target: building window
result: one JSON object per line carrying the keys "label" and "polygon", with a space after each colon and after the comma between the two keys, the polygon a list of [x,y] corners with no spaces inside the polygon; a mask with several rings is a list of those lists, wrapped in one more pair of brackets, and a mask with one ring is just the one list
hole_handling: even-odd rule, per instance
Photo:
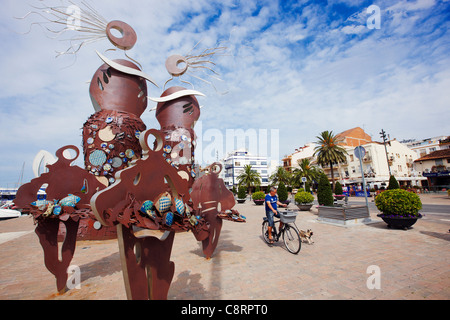
{"label": "building window", "polygon": [[261,165],[266,166],[267,164],[267,162],[266,161],[262,161],[261,164]]}
{"label": "building window", "polygon": [[255,161],[250,161],[250,165],[257,165],[257,162]]}
{"label": "building window", "polygon": [[240,166],[240,162],[235,162],[235,166]]}
{"label": "building window", "polygon": [[402,172],[402,166],[400,165],[398,165],[398,171],[401,172]]}
{"label": "building window", "polygon": [[353,160],[354,162],[354,157],[351,153],[350,158],[351,163]]}

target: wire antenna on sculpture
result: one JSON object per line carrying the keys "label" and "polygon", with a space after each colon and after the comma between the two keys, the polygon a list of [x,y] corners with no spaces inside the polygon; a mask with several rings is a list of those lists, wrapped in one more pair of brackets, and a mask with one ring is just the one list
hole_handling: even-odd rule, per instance
{"label": "wire antenna on sculpture", "polygon": [[[212,60],[214,56],[222,55],[226,55],[227,47],[222,46],[218,47],[204,49],[200,54],[190,54],[196,49],[200,43],[199,41],[187,55],[171,55],[166,61],[165,65],[168,72],[172,77],[165,82],[164,87],[177,76],[181,82],[191,85],[194,88],[193,84],[181,78],[185,74],[203,82],[213,87],[217,93],[219,92],[211,79],[220,81],[224,81],[219,78],[220,74],[213,69],[216,65]],[[223,92],[222,96],[228,92]]]}
{"label": "wire antenna on sculpture", "polygon": [[[25,19],[33,15],[39,16],[44,20],[31,23],[29,31],[24,34],[30,33],[33,26],[37,25],[54,35],[54,37],[45,34],[50,38],[55,39],[59,38],[62,41],[67,41],[71,44],[68,49],[61,52],[57,52],[57,57],[62,55],[69,54],[75,55],[85,45],[108,38],[107,30],[108,28],[108,21],[102,15],[86,2],[82,1],[81,5],[77,5],[70,1],[67,2],[68,5],[64,5],[62,0],[60,6],[51,6],[46,4],[45,1],[41,1],[42,6],[37,6],[29,5],[37,10],[28,12],[26,15],[16,19]],[[66,38],[61,37],[70,31],[77,31],[79,35]]]}

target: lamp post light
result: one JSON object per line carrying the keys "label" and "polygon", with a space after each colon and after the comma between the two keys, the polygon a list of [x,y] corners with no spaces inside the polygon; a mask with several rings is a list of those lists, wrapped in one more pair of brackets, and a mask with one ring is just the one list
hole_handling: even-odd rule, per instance
{"label": "lamp post light", "polygon": [[[387,163],[389,172],[389,176],[391,176],[391,168],[390,168],[388,155],[386,143],[387,141],[386,136],[386,132],[382,129],[380,133],[382,140],[383,138],[383,143],[385,148]],[[390,146],[390,141],[388,141],[388,142]]]}

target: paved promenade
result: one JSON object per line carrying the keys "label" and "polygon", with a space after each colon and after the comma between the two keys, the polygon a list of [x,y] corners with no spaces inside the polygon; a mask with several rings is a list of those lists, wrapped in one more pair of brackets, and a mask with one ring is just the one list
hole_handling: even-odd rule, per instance
{"label": "paved promenade", "polygon": [[[450,299],[450,216],[426,216],[420,220],[408,231],[389,229],[376,215],[376,210],[371,212],[372,224],[358,226],[342,227],[317,222],[317,209],[313,208],[310,212],[300,212],[297,218],[297,226],[304,230],[312,228],[314,244],[303,243],[299,255],[290,254],[281,242],[271,247],[265,244],[261,236],[261,224],[265,207],[257,206],[247,200],[246,204],[237,204],[236,208],[247,217],[247,224],[239,224],[225,221],[218,247],[212,259],[207,261],[203,256],[200,245],[191,233],[176,234],[172,258],[175,263],[175,274],[169,293],[169,300],[196,299],[264,300],[291,299]],[[0,221],[0,299],[60,299],[67,300],[90,299],[126,299],[116,240],[78,242],[72,264],[81,267],[81,290],[74,289],[62,295],[57,295],[54,277],[48,272],[43,263],[43,253],[34,231],[33,218],[25,217],[13,220]],[[380,289],[368,289],[367,284],[367,268],[373,265],[378,266],[380,271]],[[450,200],[445,195],[421,195],[423,203],[435,203],[450,206]],[[289,208],[297,208],[291,204]]]}

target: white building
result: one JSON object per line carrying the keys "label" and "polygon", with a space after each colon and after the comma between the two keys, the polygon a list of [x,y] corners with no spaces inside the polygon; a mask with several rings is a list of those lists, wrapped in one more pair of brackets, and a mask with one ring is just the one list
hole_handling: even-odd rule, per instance
{"label": "white building", "polygon": [[250,154],[245,150],[238,150],[232,152],[228,154],[226,158],[221,161],[223,165],[223,169],[220,177],[224,180],[225,184],[229,189],[238,184],[238,177],[244,170],[244,165],[251,165],[253,170],[259,173],[261,177],[261,187],[269,186],[269,178],[271,174],[275,171],[278,164],[277,161],[269,161],[267,157],[258,156],[254,156]]}
{"label": "white building", "polygon": [[295,150],[295,152],[290,155],[286,156],[283,160],[282,158],[283,166],[287,171],[292,171],[292,169],[300,167],[299,166],[299,162],[303,159],[307,159],[311,161],[312,163],[314,160],[314,148],[317,146],[313,143],[309,143]]}
{"label": "white building", "polygon": [[[366,143],[361,146],[367,151],[362,160],[362,173],[360,163],[354,152],[355,147],[351,146],[344,146],[348,154],[344,163],[335,166],[338,168],[334,170],[335,178],[345,185],[362,183],[362,174],[363,173],[367,184],[370,188],[387,186],[391,174],[395,176],[400,185],[420,185],[421,180],[427,180],[419,176],[420,175],[414,169],[414,161],[418,158],[416,153],[405,146],[396,140],[393,140],[385,147],[383,143],[375,142]],[[328,175],[330,172],[329,168],[323,168]]]}
{"label": "white building", "polygon": [[401,143],[406,145],[410,149],[416,152],[418,158],[424,157],[426,155],[432,152],[445,149],[447,147],[440,142],[447,140],[449,136],[439,136],[437,137],[430,138],[419,140],[414,140],[416,139],[402,141]]}

